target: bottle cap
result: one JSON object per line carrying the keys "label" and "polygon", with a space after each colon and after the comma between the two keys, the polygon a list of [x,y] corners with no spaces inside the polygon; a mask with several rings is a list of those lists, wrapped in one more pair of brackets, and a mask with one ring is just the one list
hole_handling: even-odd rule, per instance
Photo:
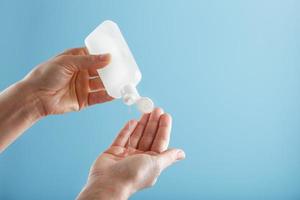
{"label": "bottle cap", "polygon": [[150,98],[146,97],[142,97],[138,99],[136,103],[138,110],[143,113],[148,113],[152,112],[152,111],[154,108],[154,104],[152,100]]}
{"label": "bottle cap", "polygon": [[123,100],[124,103],[129,106],[135,104],[136,104],[139,111],[143,113],[151,113],[154,108],[154,104],[152,100],[150,98],[146,97],[141,97],[138,92],[135,86],[128,84],[129,85],[125,85],[122,89],[121,92]]}

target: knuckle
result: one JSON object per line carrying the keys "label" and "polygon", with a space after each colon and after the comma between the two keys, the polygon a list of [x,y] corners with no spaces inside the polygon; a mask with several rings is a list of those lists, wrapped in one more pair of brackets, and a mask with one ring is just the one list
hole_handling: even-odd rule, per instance
{"label": "knuckle", "polygon": [[69,58],[71,56],[67,55],[60,55],[62,56],[58,56],[57,59],[58,60],[64,60]]}
{"label": "knuckle", "polygon": [[66,60],[69,60],[69,56],[67,55],[62,55],[57,57],[54,59],[54,63],[55,62],[59,64],[62,64],[66,62]]}
{"label": "knuckle", "polygon": [[69,52],[73,50],[76,50],[78,48],[68,48],[63,52]]}

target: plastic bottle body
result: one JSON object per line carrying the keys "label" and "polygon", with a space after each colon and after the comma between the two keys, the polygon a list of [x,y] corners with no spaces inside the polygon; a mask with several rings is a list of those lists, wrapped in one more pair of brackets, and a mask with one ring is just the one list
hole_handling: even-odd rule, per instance
{"label": "plastic bottle body", "polygon": [[98,54],[111,53],[111,63],[103,69],[98,70],[99,75],[109,95],[115,98],[121,98],[121,90],[124,86],[129,84],[135,86],[135,88],[141,79],[141,73],[126,42],[123,37],[118,26],[114,22],[110,21],[105,21],[96,28],[85,40],[85,44],[90,54]]}
{"label": "plastic bottle body", "polygon": [[109,95],[115,98],[123,98],[124,103],[128,105],[137,104],[138,108],[143,112],[151,112],[154,106],[152,101],[148,98],[148,100],[140,96],[136,88],[142,77],[141,73],[129,48],[117,24],[111,21],[105,21],[97,27],[93,32],[89,34],[85,40],[85,44],[90,54],[98,54],[111,53],[111,61],[109,65],[102,69],[98,70],[99,75],[103,83],[106,90]]}

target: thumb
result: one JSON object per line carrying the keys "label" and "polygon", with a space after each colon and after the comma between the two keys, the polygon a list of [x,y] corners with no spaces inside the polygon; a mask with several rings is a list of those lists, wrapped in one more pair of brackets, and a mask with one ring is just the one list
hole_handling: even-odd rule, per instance
{"label": "thumb", "polygon": [[168,149],[157,156],[158,162],[160,166],[161,170],[163,170],[173,164],[177,161],[182,160],[185,158],[185,154],[183,150],[179,149]]}
{"label": "thumb", "polygon": [[86,69],[93,69],[91,68],[97,69],[102,68],[109,64],[111,56],[109,55],[111,54],[103,54],[99,55],[63,55],[58,58],[59,60],[62,64],[66,64],[69,66],[75,67],[77,70]]}

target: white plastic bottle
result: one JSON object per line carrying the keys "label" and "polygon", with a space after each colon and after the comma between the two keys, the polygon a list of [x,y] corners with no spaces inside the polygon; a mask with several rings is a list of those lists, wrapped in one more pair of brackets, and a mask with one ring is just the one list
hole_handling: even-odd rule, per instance
{"label": "white plastic bottle", "polygon": [[106,90],[109,95],[115,98],[123,98],[124,103],[128,105],[136,104],[139,110],[144,113],[148,113],[152,111],[154,107],[154,105],[151,99],[147,97],[141,97],[138,92],[136,88],[141,79],[141,73],[129,48],[117,24],[111,21],[105,21],[96,28],[96,29],[87,36],[85,40],[85,44],[90,54],[98,54],[111,53],[111,61],[109,65],[102,69],[98,70],[99,75],[103,83]]}

